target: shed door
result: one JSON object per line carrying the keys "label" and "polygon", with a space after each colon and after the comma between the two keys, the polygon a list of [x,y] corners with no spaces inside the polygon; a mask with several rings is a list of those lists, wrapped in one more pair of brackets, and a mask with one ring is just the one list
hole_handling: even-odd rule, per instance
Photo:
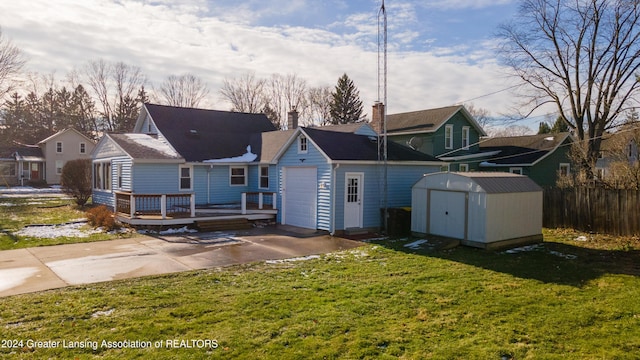
{"label": "shed door", "polygon": [[429,233],[436,235],[459,239],[464,239],[465,235],[466,213],[466,193],[459,192],[433,190],[430,192],[429,209]]}
{"label": "shed door", "polygon": [[344,217],[344,229],[355,228],[363,228],[363,213],[362,194],[364,173],[347,173],[345,180],[345,194]]}
{"label": "shed door", "polygon": [[317,177],[317,168],[287,167],[285,170],[284,195],[283,224],[291,225],[311,229],[316,229]]}

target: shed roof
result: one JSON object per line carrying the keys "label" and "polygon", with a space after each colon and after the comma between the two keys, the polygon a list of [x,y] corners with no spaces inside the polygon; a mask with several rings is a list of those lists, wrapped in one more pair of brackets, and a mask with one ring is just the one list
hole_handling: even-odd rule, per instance
{"label": "shed roof", "polygon": [[443,172],[437,173],[427,174],[422,178],[433,182],[437,182],[448,188],[453,187],[455,183],[455,190],[466,190],[474,192],[497,193],[541,192],[543,189],[527,176],[509,173],[495,172]]}

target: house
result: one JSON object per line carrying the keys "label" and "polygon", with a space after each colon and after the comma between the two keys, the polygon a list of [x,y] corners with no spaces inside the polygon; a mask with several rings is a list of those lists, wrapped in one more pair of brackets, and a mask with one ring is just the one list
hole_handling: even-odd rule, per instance
{"label": "house", "polygon": [[382,226],[381,208],[411,206],[411,185],[424,174],[439,171],[444,163],[438,159],[393,142],[388,143],[386,167],[382,162],[378,134],[367,124],[349,124],[351,125],[317,128],[297,128],[276,157],[280,178],[279,201],[282,206],[277,218],[280,223],[304,228],[326,230],[332,234],[357,229],[376,229]]}
{"label": "house", "polygon": [[220,209],[210,209],[212,214],[225,213],[227,209],[240,204],[241,199],[254,192],[271,206],[275,205],[272,197],[262,198],[264,194],[273,194],[277,188],[273,167],[268,164],[259,167],[262,145],[262,134],[276,129],[265,115],[144,104],[131,134],[106,134],[98,143],[92,154],[94,183],[93,202],[114,208],[122,221],[134,224],[155,223],[143,215],[157,216],[161,221],[156,224],[182,223],[181,217],[195,217],[195,206],[200,207],[203,214],[208,206],[216,204]]}
{"label": "house", "polygon": [[600,155],[596,163],[596,174],[598,179],[614,183],[624,183],[626,178],[635,171],[638,165],[640,157],[638,146],[640,139],[640,130],[637,124],[631,123],[624,126],[617,132],[604,134],[600,147]]}
{"label": "house", "polygon": [[[386,115],[386,128],[388,139],[393,142],[406,145],[416,150],[450,163],[449,171],[464,171],[477,170],[477,159],[486,156],[486,154],[480,154],[479,143],[480,138],[487,135],[471,114],[461,105],[394,114]],[[383,133],[382,115],[384,111],[384,105],[378,103],[373,107],[372,126],[378,133]]]}
{"label": "house", "polygon": [[96,145],[94,141],[73,128],[69,128],[60,131],[39,142],[38,145],[41,149],[45,159],[44,178],[48,184],[60,184],[62,169],[65,163],[71,160],[82,159],[90,159],[90,155]]}
{"label": "house", "polygon": [[409,206],[411,185],[425,173],[439,171],[443,163],[438,159],[398,144],[389,144],[387,166],[382,166],[378,136],[368,124],[353,124],[320,128],[297,128],[297,113],[289,113],[289,130],[277,132],[265,115],[185,108],[145,104],[131,134],[107,134],[100,140],[92,154],[94,179],[93,201],[114,208],[120,221],[135,224],[183,224],[235,217],[254,219],[274,218],[283,224],[334,232],[354,228],[377,228],[381,224],[380,206]]}
{"label": "house", "polygon": [[64,164],[68,161],[78,159],[88,159],[96,143],[72,127],[58,132],[50,136],[34,145],[15,144],[0,148],[0,184],[7,186],[32,184],[42,182],[49,184],[60,184],[60,177]]}
{"label": "house", "polygon": [[525,175],[529,177],[542,187],[551,187],[555,186],[559,177],[569,175],[571,171],[571,161],[569,157],[570,146],[573,140],[569,132],[564,133],[544,134],[524,136],[502,137],[484,139],[480,144],[480,150],[490,155],[478,165],[482,171],[499,171]]}
{"label": "house", "polygon": [[526,176],[506,173],[460,172],[442,172],[423,176],[412,188],[412,211],[411,228],[413,233],[436,235],[459,240],[464,245],[489,249],[507,247],[542,241],[542,188]]}

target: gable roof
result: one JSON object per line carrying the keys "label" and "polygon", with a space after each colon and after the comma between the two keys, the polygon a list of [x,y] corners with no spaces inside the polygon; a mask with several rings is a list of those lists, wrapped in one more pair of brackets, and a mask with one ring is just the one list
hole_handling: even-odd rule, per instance
{"label": "gable roof", "polygon": [[487,135],[470,113],[461,105],[455,105],[446,107],[409,112],[394,114],[390,114],[386,116],[387,122],[387,134],[396,134],[429,133],[437,131],[443,125],[456,114],[460,112],[466,117],[470,124],[474,126],[482,137]]}
{"label": "gable roof", "polygon": [[137,160],[182,160],[182,157],[169,146],[151,135],[135,133],[129,133],[125,134],[108,134],[104,136],[114,141],[120,148],[134,159]]}
{"label": "gable roof", "polygon": [[6,160],[25,161],[45,161],[41,148],[36,145],[14,144],[16,145],[2,146],[0,148],[0,159]]}
{"label": "gable roof", "polygon": [[255,114],[157,105],[153,104],[145,104],[144,106],[151,119],[161,134],[184,159],[189,162],[201,162],[207,160],[231,158],[241,156],[247,152],[247,146],[251,146],[251,152],[257,154],[259,159],[262,143],[261,133],[277,130],[264,114]]}
{"label": "gable roof", "polygon": [[480,164],[480,166],[512,166],[516,165],[527,166],[533,165],[552,153],[557,149],[570,137],[570,133],[566,132],[565,133],[545,134],[522,136],[502,137],[491,138],[484,140],[480,143],[480,148],[481,152],[485,152],[500,151],[495,156]]}
{"label": "gable roof", "polygon": [[74,128],[66,128],[68,129],[61,130],[50,136],[38,142],[38,144],[42,144],[47,142],[60,135],[69,131],[72,131],[84,138],[89,142],[91,143],[95,143],[94,141]]}
{"label": "gable roof", "polygon": [[265,132],[261,134],[262,138],[262,147],[260,153],[260,161],[268,163],[275,162],[276,158],[280,151],[287,142],[296,131],[294,128],[289,130],[277,131]]}
{"label": "gable roof", "polygon": [[[380,158],[377,137],[360,135],[352,133],[331,131],[320,128],[301,128],[301,130],[329,159],[337,161],[378,161]],[[387,155],[387,161],[410,161],[433,162],[443,163],[435,157],[411,149],[405,146],[389,141],[388,140]]]}

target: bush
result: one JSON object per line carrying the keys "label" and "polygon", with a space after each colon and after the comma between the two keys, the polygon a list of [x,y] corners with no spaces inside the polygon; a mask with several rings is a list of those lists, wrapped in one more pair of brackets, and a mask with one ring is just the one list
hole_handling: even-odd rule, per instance
{"label": "bush", "polygon": [[92,194],[91,169],[91,159],[78,159],[69,161],[63,166],[61,177],[61,186],[63,192],[74,197],[77,205],[84,206]]}
{"label": "bush", "polygon": [[87,211],[87,217],[89,224],[95,227],[102,227],[106,231],[110,231],[116,229],[115,217],[113,213],[104,205],[100,205],[91,209]]}

